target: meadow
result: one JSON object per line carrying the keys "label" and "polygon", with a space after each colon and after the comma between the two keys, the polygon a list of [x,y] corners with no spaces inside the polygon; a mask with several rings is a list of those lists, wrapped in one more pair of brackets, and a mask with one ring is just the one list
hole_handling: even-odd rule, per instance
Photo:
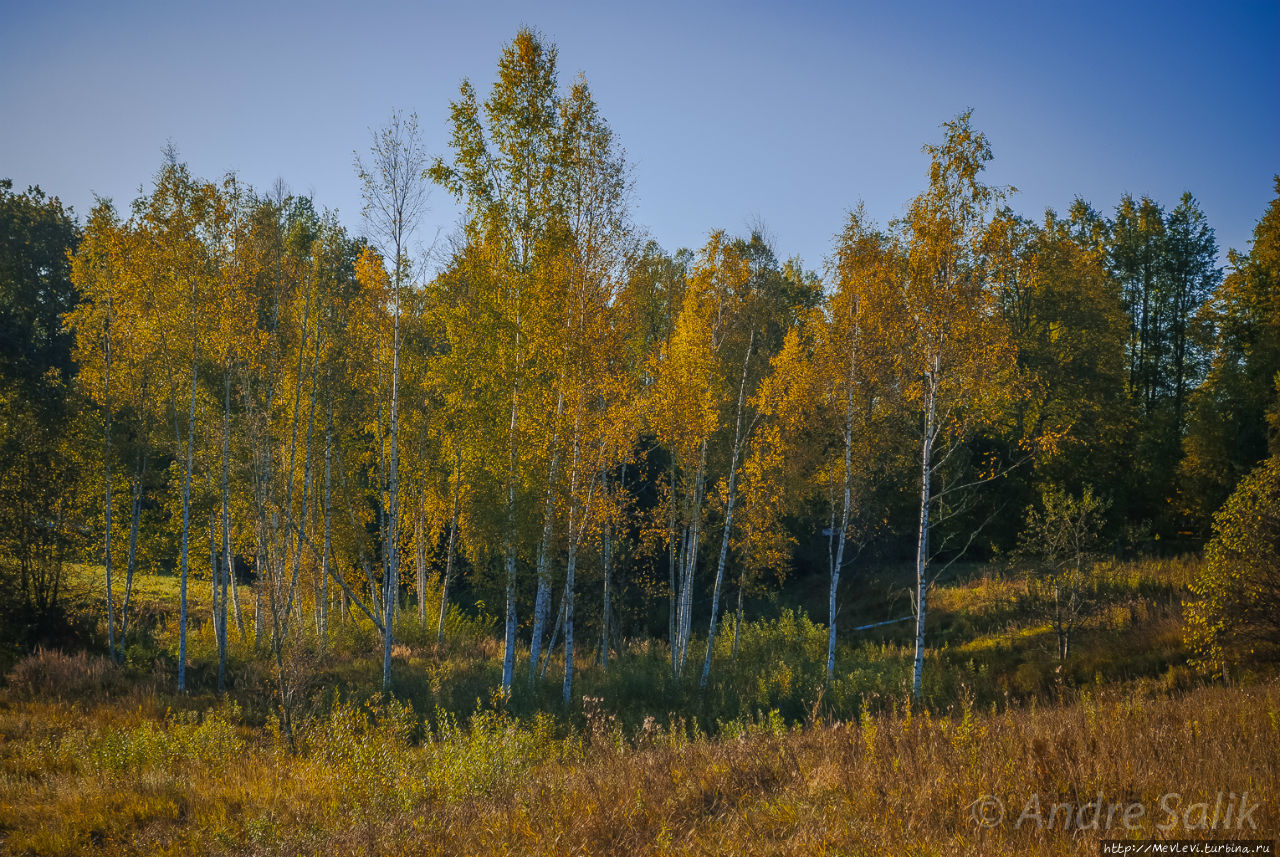
{"label": "meadow", "polygon": [[[517,682],[509,697],[498,692],[502,645],[490,616],[453,610],[442,643],[406,609],[398,631],[390,699],[379,692],[377,634],[354,618],[334,625],[326,639],[301,634],[288,649],[283,683],[263,650],[232,633],[229,693],[215,694],[216,650],[208,622],[191,633],[188,693],[175,693],[171,577],[140,582],[140,621],[123,666],[91,654],[40,650],[12,665],[0,695],[0,854],[240,853],[245,854],[614,854],[1095,854],[1099,839],[1275,837],[1280,766],[1280,682],[1267,673],[1235,675],[1231,683],[1208,682],[1188,667],[1181,631],[1181,598],[1197,559],[1108,564],[1110,603],[1079,630],[1068,661],[1058,662],[1052,631],[1027,606],[1026,577],[995,566],[970,566],[937,588],[923,702],[911,702],[909,629],[892,625],[844,635],[833,680],[824,677],[826,629],[810,620],[802,586],[757,607],[757,618],[721,638],[709,688],[671,679],[665,647],[651,640],[626,644],[609,662],[581,667],[574,705],[563,707],[557,681]],[[870,584],[847,622],[884,611],[899,583],[890,569]],[[82,566],[74,574],[88,587],[97,569]],[[287,687],[288,721],[282,720],[279,687]]]}

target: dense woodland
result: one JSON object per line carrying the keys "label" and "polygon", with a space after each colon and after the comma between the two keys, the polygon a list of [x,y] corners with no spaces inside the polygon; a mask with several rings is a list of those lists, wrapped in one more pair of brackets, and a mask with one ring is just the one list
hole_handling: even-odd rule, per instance
{"label": "dense woodland", "polygon": [[[0,590],[9,662],[38,643],[61,645],[79,633],[68,604],[72,564],[103,566],[93,637],[121,664],[144,636],[132,590],[141,576],[172,575],[180,584],[176,688],[188,687],[188,629],[214,629],[217,690],[226,687],[229,644],[269,657],[277,668],[279,708],[287,713],[289,654],[353,625],[373,629],[388,689],[398,629],[416,627],[443,639],[454,621],[478,622],[501,637],[501,693],[558,674],[564,704],[575,703],[574,672],[644,640],[662,646],[673,680],[703,685],[737,648],[740,627],[784,587],[815,581],[827,592],[825,675],[839,675],[840,622],[874,570],[900,563],[914,570],[890,619],[915,622],[912,692],[921,695],[930,593],[958,564],[976,560],[1027,564],[1044,590],[1064,660],[1093,557],[1194,553],[1220,528],[1191,612],[1201,664],[1212,674],[1241,658],[1275,654],[1275,612],[1249,607],[1275,591],[1277,470],[1258,465],[1280,452],[1280,195],[1260,217],[1251,249],[1231,252],[1224,270],[1213,230],[1194,198],[1073,201],[1064,213],[1017,214],[1015,190],[983,183],[993,149],[968,112],[942,124],[917,196],[885,225],[855,205],[820,270],[783,256],[762,227],[741,236],[713,230],[699,248],[666,252],[631,220],[628,163],[584,78],[561,84],[553,46],[525,30],[505,49],[487,97],[465,82],[449,109],[448,151],[427,153],[412,115],[395,114],[354,166],[365,187],[365,232],[353,235],[312,198],[197,176],[168,148],[149,191],[125,208],[101,199],[83,221],[39,191],[0,186]],[[454,197],[466,215],[457,231],[425,250],[431,188]]]}

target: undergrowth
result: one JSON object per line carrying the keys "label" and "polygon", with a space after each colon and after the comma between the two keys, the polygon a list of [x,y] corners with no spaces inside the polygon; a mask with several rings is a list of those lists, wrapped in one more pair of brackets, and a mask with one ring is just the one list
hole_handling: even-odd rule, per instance
{"label": "undergrowth", "polygon": [[[216,642],[209,622],[193,623],[188,641],[190,692],[173,692],[177,637],[162,601],[139,603],[152,619],[130,637],[122,665],[97,654],[40,649],[14,665],[0,694],[0,854],[286,853],[796,853],[1035,854],[1096,853],[1095,832],[977,824],[971,809],[988,796],[1019,812],[1033,797],[1046,807],[1101,799],[1156,808],[1170,790],[1185,804],[1246,791],[1262,804],[1253,816],[1262,832],[1276,830],[1275,784],[1280,781],[1280,683],[1259,674],[1234,687],[1210,684],[1187,668],[1180,606],[1195,561],[1106,564],[1108,602],[1078,629],[1069,659],[1059,662],[1052,631],[1039,617],[1023,572],[988,566],[941,585],[933,596],[923,699],[910,699],[911,628],[895,626],[841,636],[834,677],[825,678],[826,628],[797,607],[783,607],[740,625],[728,619],[715,644],[710,684],[697,683],[706,639],[691,643],[688,676],[673,678],[667,647],[651,639],[627,642],[612,654],[608,667],[580,658],[570,707],[560,701],[563,664],[553,656],[545,678],[529,683],[527,660],[518,659],[512,693],[499,694],[502,651],[491,617],[450,610],[443,639],[406,609],[397,627],[391,695],[379,691],[380,642],[374,627],[353,617],[320,634],[312,624],[295,627],[278,665],[251,629],[230,631],[226,694],[216,694]],[[1164,835],[1148,826],[1107,836]]]}

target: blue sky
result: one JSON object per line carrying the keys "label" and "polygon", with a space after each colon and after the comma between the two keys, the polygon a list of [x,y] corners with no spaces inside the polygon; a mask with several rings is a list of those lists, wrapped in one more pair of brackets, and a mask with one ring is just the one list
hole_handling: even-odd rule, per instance
{"label": "blue sky", "polygon": [[[97,193],[125,208],[159,165],[168,138],[197,174],[214,179],[229,169],[264,190],[278,177],[360,229],[360,196],[351,160],[395,107],[419,113],[427,148],[440,153],[447,140],[448,104],[464,76],[487,92],[500,50],[522,24],[535,27],[558,46],[562,82],[583,71],[634,168],[636,218],[664,247],[699,246],[712,227],[741,232],[757,218],[767,225],[780,256],[800,255],[809,267],[820,269],[847,211],[861,200],[882,224],[898,214],[927,179],[922,144],[940,138],[939,124],[969,107],[995,150],[988,181],[1017,186],[1013,208],[1036,218],[1048,205],[1064,211],[1076,194],[1109,211],[1123,193],[1148,194],[1171,208],[1185,190],[1196,194],[1223,247],[1243,248],[1272,194],[1280,164],[1280,3],[643,3],[335,3],[23,2],[0,0],[4,47],[0,54],[0,177],[41,186],[85,214]],[[457,214],[444,191],[435,190],[423,233],[452,230]]]}

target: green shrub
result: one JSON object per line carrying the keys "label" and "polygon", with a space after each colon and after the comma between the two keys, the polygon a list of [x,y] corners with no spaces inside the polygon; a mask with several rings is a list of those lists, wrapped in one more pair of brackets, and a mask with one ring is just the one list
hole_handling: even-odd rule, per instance
{"label": "green shrub", "polygon": [[1235,664],[1280,658],[1280,456],[1274,456],[1245,477],[1214,519],[1214,534],[1206,550],[1206,563],[1190,588],[1194,599],[1186,605],[1186,640],[1193,652],[1195,666],[1214,674],[1222,674]]}

